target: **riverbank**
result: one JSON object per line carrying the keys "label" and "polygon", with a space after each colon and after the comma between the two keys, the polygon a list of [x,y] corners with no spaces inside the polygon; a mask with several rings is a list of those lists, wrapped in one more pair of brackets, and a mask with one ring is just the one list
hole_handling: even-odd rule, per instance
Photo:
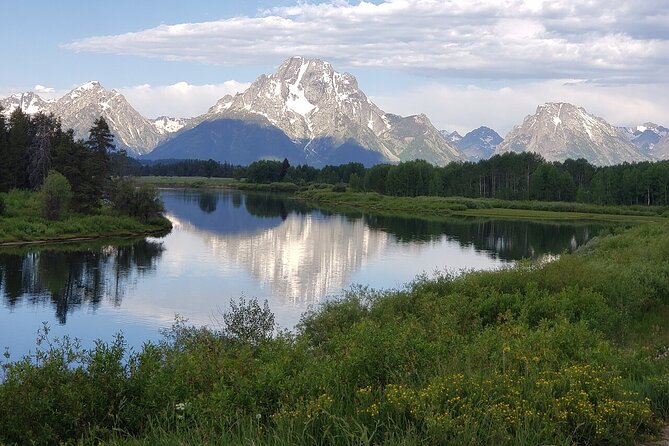
{"label": "riverbank", "polygon": [[6,206],[4,213],[0,218],[0,246],[8,246],[26,244],[37,244],[89,240],[111,237],[122,237],[163,234],[171,230],[171,223],[164,217],[156,218],[146,222],[120,214],[107,207],[103,207],[91,214],[85,215],[74,213],[70,213],[60,220],[56,221],[47,220],[42,216],[41,207],[37,193],[22,191],[14,191],[2,195]]}
{"label": "riverbank", "polygon": [[296,333],[273,333],[270,315],[260,306],[241,304],[221,319],[221,330],[193,328],[178,322],[160,344],[148,344],[132,355],[122,340],[86,351],[66,342],[43,342],[35,357],[3,366],[4,383],[0,384],[0,444],[61,443],[136,445],[147,444],[447,444],[516,445],[635,444],[659,433],[669,411],[669,224],[642,224],[595,240],[574,254],[563,254],[557,261],[541,266],[524,263],[510,270],[420,278],[398,291],[376,292],[365,289],[352,290],[340,301],[332,301],[304,317]]}
{"label": "riverbank", "polygon": [[591,205],[580,203],[500,200],[496,199],[475,199],[459,197],[394,197],[374,193],[338,192],[325,189],[310,189],[298,193],[296,197],[324,206],[411,216],[430,217],[480,217],[539,220],[591,220],[629,222],[633,223],[644,222],[659,222],[669,220],[669,214],[665,208],[655,207],[650,208],[639,206],[632,207]]}
{"label": "riverbank", "polygon": [[356,211],[368,211],[378,213],[425,218],[474,217],[538,220],[587,220],[610,221],[627,223],[660,222],[669,220],[669,211],[666,207],[630,206],[604,206],[573,202],[518,201],[494,199],[481,199],[458,197],[395,197],[372,193],[344,191],[334,192],[332,186],[324,185],[300,187],[292,183],[279,183],[261,184],[249,183],[229,178],[179,177],[136,177],[138,182],[165,188],[217,188],[288,194],[302,200],[308,201],[333,210]]}

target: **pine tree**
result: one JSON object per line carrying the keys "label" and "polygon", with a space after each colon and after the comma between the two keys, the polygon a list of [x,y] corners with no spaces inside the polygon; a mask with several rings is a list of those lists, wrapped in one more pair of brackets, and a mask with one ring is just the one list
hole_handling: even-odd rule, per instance
{"label": "pine tree", "polygon": [[9,189],[14,188],[24,189],[28,187],[28,158],[27,153],[30,142],[30,119],[19,107],[10,114],[7,156],[8,175],[6,181]]}
{"label": "pine tree", "polygon": [[105,184],[110,175],[111,167],[110,151],[115,150],[114,137],[105,119],[101,116],[94,123],[89,132],[89,138],[86,144],[90,152],[90,155],[85,161],[84,171],[89,174],[88,180],[83,184],[85,192],[85,203],[87,203],[87,207],[96,207],[98,202],[102,195]]}

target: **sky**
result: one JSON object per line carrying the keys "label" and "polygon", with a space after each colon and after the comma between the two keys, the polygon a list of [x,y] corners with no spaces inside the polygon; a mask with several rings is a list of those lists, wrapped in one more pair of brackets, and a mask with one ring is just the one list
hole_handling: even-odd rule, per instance
{"label": "sky", "polygon": [[226,1],[196,0],[117,0],[110,2],[67,0],[1,0],[0,35],[3,62],[0,68],[0,96],[31,90],[52,99],[89,80],[99,80],[105,88],[119,90],[139,112],[150,118],[162,115],[185,117],[202,114],[222,96],[243,90],[260,75],[273,73],[284,59],[297,55],[329,61],[337,71],[348,71],[356,77],[362,90],[384,111],[404,115],[426,113],[437,128],[464,133],[485,124],[503,136],[541,104],[550,101],[571,102],[616,125],[635,125],[650,121],[669,127],[669,0],[624,1],[618,0],[381,0],[371,1],[339,0]]}

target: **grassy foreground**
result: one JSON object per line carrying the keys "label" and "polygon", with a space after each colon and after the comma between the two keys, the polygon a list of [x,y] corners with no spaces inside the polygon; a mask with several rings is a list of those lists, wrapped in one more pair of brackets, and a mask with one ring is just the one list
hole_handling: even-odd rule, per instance
{"label": "grassy foreground", "polygon": [[226,444],[283,445],[303,444],[538,445],[631,445],[655,435],[669,414],[669,224],[646,224],[595,240],[584,248],[545,265],[522,264],[512,270],[472,273],[457,278],[445,276],[419,278],[402,290],[383,292],[358,289],[304,317],[298,331],[267,336],[267,314],[259,308],[237,308],[218,330],[191,328],[178,322],[161,343],[144,345],[140,352],[130,353],[122,339],[83,351],[67,340],[52,340],[46,333],[34,357],[3,365],[0,389],[0,444],[55,444],[62,443],[136,445]]}
{"label": "grassy foreground", "polygon": [[97,238],[114,236],[119,237],[163,232],[169,230],[171,225],[167,219],[161,218],[144,223],[130,217],[119,214],[108,208],[103,208],[93,214],[87,215],[71,213],[59,221],[49,221],[42,216],[41,205],[38,193],[26,191],[12,191],[7,193],[1,194],[7,208],[0,218],[0,245],[28,243],[33,242],[54,242]]}

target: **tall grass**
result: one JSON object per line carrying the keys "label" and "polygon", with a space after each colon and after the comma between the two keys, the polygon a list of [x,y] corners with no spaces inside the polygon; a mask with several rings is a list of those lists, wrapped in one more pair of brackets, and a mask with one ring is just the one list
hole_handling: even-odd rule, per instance
{"label": "tall grass", "polygon": [[[160,444],[338,444],[631,445],[656,435],[669,410],[669,224],[648,224],[600,238],[574,254],[566,254],[546,266],[523,263],[512,269],[452,276],[420,277],[400,291],[379,291],[356,288],[304,316],[296,333],[281,332],[246,342],[226,325],[217,330],[191,327],[179,320],[161,343],[144,345],[140,352],[131,354],[122,339],[84,351],[67,340],[47,344],[33,357],[3,365],[4,381],[0,386],[0,443],[10,444],[76,442],[127,445]],[[254,318],[227,318],[252,325]]]}

